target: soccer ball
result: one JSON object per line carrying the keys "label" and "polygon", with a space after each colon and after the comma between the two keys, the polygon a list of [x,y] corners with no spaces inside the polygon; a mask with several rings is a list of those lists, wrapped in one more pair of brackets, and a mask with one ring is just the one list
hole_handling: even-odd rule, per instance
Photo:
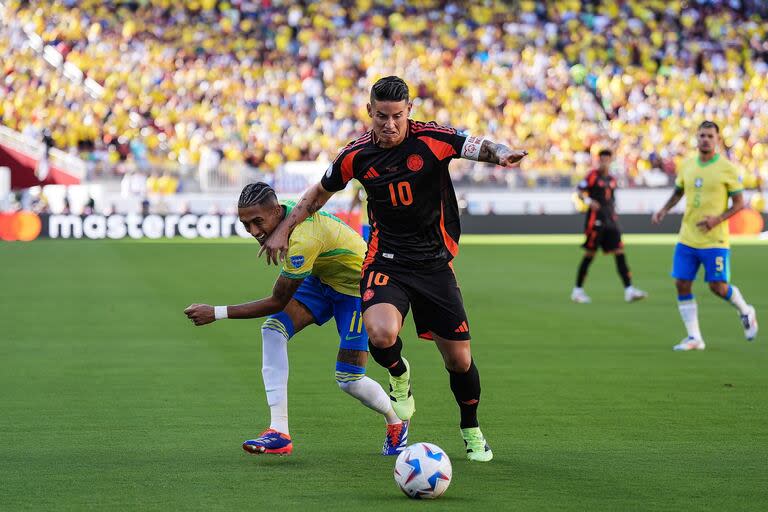
{"label": "soccer ball", "polygon": [[418,499],[432,499],[437,498],[443,494],[449,486],[452,476],[452,466],[449,458],[443,450],[434,444],[421,442],[410,445],[400,453],[396,461],[394,471],[394,479],[402,491],[411,498]]}

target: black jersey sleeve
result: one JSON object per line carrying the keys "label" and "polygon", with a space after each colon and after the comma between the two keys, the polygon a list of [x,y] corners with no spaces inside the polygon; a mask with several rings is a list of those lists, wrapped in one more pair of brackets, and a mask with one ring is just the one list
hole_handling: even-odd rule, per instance
{"label": "black jersey sleeve", "polygon": [[332,192],[336,192],[344,189],[349,180],[353,177],[352,167],[354,154],[343,149],[337,156],[335,160],[331,163],[321,180],[321,184],[325,190]]}
{"label": "black jersey sleeve", "polygon": [[321,183],[324,189],[330,192],[336,192],[345,188],[347,183],[355,176],[354,165],[354,160],[355,156],[370,140],[370,135],[367,134],[362,137],[351,142],[341,150],[322,178]]}
{"label": "black jersey sleeve", "polygon": [[434,122],[429,122],[425,123],[413,121],[411,127],[413,136],[427,145],[438,161],[455,158],[460,158],[462,153],[462,149],[467,139],[466,135],[451,127],[439,125]]}
{"label": "black jersey sleeve", "polygon": [[584,178],[584,179],[579,182],[578,186],[578,190],[582,192],[587,192],[590,197],[593,197],[594,193],[594,188],[597,177],[597,173],[593,170],[588,173]]}

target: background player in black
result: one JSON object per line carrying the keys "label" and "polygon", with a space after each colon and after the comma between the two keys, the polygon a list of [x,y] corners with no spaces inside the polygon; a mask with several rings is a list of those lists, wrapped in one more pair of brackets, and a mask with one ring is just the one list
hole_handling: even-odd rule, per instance
{"label": "background player in black", "polygon": [[590,171],[578,186],[579,194],[589,203],[585,223],[585,233],[586,239],[583,245],[585,253],[578,270],[576,284],[571,295],[573,302],[590,304],[591,300],[582,287],[588,270],[598,249],[602,248],[605,254],[614,254],[618,272],[625,288],[625,301],[632,302],[645,298],[648,294],[632,286],[631,274],[626,261],[615,204],[616,179],[609,173],[612,160],[612,150],[604,149],[599,152],[598,167]]}
{"label": "background player in black", "polygon": [[391,396],[395,412],[403,419],[409,419],[416,408],[410,390],[410,373],[407,361],[401,357],[402,342],[398,335],[410,306],[420,338],[433,339],[441,353],[450,376],[450,384],[461,413],[461,430],[470,460],[489,461],[493,456],[478,425],[477,411],[480,395],[479,373],[471,357],[469,326],[451,263],[458,250],[460,228],[456,198],[448,171],[449,160],[459,157],[509,166],[521,160],[527,153],[477,137],[466,136],[449,127],[408,120],[411,109],[407,85],[399,77],[385,77],[374,84],[367,109],[372,121],[372,129],[343,148],[320,182],[309,189],[289,215],[262,247],[270,261],[277,263],[284,257],[291,229],[322,206],[353,177],[362,183],[368,195],[368,209],[372,230],[361,281],[365,325],[369,336],[371,356],[390,373]]}

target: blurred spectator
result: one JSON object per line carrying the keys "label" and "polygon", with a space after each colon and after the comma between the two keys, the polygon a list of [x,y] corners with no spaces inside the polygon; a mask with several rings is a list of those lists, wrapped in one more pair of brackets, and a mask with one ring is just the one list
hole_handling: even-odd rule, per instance
{"label": "blurred spectator", "polygon": [[36,178],[42,182],[46,180],[50,172],[49,151],[54,146],[54,142],[50,130],[46,128],[42,132],[41,139],[43,143],[43,150],[39,157],[35,172]]}
{"label": "blurred spectator", "polygon": [[160,194],[164,196],[174,195],[177,191],[179,180],[175,176],[170,173],[166,171],[157,181],[157,187]]}
{"label": "blurred spectator", "polygon": [[160,191],[159,178],[158,173],[152,172],[147,179],[146,184],[147,195],[151,197],[158,196],[160,195]]}
{"label": "blurred spectator", "polygon": [[144,199],[147,195],[147,177],[140,171],[131,170],[124,175],[121,184],[121,195],[126,198],[135,198]]}
{"label": "blurred spectator", "polygon": [[94,213],[95,209],[95,202],[93,198],[94,197],[89,196],[83,208],[83,210],[82,214],[85,215],[90,215]]}

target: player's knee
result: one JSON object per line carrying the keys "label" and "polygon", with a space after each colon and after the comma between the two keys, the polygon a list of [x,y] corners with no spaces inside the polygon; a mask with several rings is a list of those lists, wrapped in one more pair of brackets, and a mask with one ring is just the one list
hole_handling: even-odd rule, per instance
{"label": "player's knee", "polygon": [[460,354],[450,355],[444,358],[445,365],[447,370],[454,373],[466,373],[470,369],[472,361],[471,355],[462,353]]}
{"label": "player's knee", "polygon": [[692,282],[690,281],[682,280],[678,279],[675,283],[676,285],[676,289],[679,295],[686,295],[691,293],[692,287]]}
{"label": "player's knee", "polygon": [[370,343],[378,348],[386,348],[391,346],[395,343],[400,328],[395,324],[386,320],[372,319],[366,323],[366,328]]}
{"label": "player's knee", "polygon": [[727,296],[728,287],[727,283],[721,282],[710,282],[709,285],[710,290],[716,295],[723,298]]}

